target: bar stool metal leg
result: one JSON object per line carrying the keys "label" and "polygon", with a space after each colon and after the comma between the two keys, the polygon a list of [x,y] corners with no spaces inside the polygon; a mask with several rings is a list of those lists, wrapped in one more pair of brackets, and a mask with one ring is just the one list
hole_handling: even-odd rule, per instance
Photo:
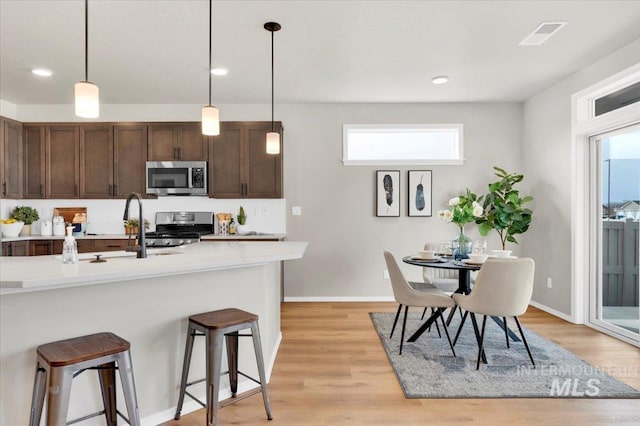
{"label": "bar stool metal leg", "polygon": [[217,418],[219,407],[219,403],[218,399],[220,378],[221,364],[222,348],[224,337],[222,330],[209,330],[206,334],[206,355],[207,375],[206,379],[207,387],[206,391],[207,405],[207,411],[206,422],[207,426],[215,426],[217,423]]}
{"label": "bar stool metal leg", "polygon": [[105,411],[105,415],[107,426],[117,426],[116,395],[115,382],[116,378],[115,371],[116,366],[114,361],[109,363],[98,366],[98,373],[103,403]]}
{"label": "bar stool metal leg", "polygon": [[132,426],[140,426],[139,406],[138,406],[131,358],[130,351],[128,350],[118,354],[118,365],[123,391],[126,406],[129,418],[129,424]]}
{"label": "bar stool metal leg", "polygon": [[52,367],[50,370],[50,377],[48,387],[48,399],[47,422],[47,426],[66,426],[67,413],[69,404],[71,387],[73,376],[73,369],[68,367]]}
{"label": "bar stool metal leg", "polygon": [[38,361],[37,365],[35,375],[30,417],[29,426],[38,426],[40,423],[44,403],[46,387],[48,376],[47,372]]}
{"label": "bar stool metal leg", "polygon": [[234,332],[225,335],[226,343],[226,348],[228,365],[230,388],[232,397],[235,398],[237,393],[238,377],[238,343],[239,341],[238,332]]}
{"label": "bar stool metal leg", "polygon": [[184,359],[183,363],[182,376],[179,394],[179,398],[176,411],[174,418],[176,420],[180,420],[181,411],[183,406],[187,383],[190,366],[190,363],[196,331],[189,323],[186,342]]}
{"label": "bar stool metal leg", "polygon": [[260,381],[261,385],[263,399],[267,416],[269,420],[272,420],[272,416],[268,394],[267,389],[266,375],[264,365],[259,327],[257,321],[251,322],[251,329],[252,335],[255,354],[258,368]]}

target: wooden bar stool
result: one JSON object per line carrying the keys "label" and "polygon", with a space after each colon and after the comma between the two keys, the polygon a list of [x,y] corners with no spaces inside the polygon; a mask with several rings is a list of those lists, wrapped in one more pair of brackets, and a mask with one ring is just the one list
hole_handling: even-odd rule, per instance
{"label": "wooden bar stool", "polygon": [[[107,426],[116,426],[118,414],[132,426],[140,426],[140,421],[130,354],[130,343],[112,333],[104,332],[45,344],[37,347],[37,363],[29,426],[39,426],[46,394],[48,395],[47,426],[62,426],[105,414]],[[67,414],[73,378],[88,369],[98,370],[104,407],[103,411],[91,414],[67,423]],[[119,370],[129,420],[116,408],[115,369]]]}
{"label": "wooden bar stool", "polygon": [[[258,393],[262,392],[267,417],[270,421],[272,417],[267,390],[263,357],[257,315],[237,309],[231,308],[189,316],[188,330],[180,391],[175,420],[179,420],[184,400],[185,393],[207,409],[206,424],[209,426],[216,426],[218,409]],[[238,337],[247,337],[252,336],[259,376],[259,381],[245,374],[238,370]],[[187,383],[194,340],[195,336],[206,336],[206,378],[192,382]],[[220,378],[221,374],[229,374],[232,399],[219,403],[218,397]],[[238,373],[261,386],[237,398]],[[206,381],[206,404],[200,401],[186,390],[187,386]],[[223,337],[226,341],[228,372],[221,373],[221,364]],[[239,334],[238,330],[251,329],[251,334]]]}

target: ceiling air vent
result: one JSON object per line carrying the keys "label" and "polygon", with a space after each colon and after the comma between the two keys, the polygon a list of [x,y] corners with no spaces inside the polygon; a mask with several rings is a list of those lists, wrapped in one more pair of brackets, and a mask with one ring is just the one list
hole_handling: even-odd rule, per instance
{"label": "ceiling air vent", "polygon": [[568,22],[542,22],[539,26],[535,28],[533,32],[526,36],[519,44],[521,46],[538,46],[542,44],[550,38],[554,34],[562,28]]}

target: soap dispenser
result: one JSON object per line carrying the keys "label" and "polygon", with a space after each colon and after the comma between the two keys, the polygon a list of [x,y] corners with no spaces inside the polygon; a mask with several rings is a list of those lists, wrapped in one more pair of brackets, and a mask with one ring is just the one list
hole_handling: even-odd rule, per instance
{"label": "soap dispenser", "polygon": [[69,226],[65,229],[67,234],[64,241],[63,246],[63,250],[62,255],[63,263],[68,264],[74,264],[79,262],[77,246],[77,243],[75,239],[72,234],[73,226]]}

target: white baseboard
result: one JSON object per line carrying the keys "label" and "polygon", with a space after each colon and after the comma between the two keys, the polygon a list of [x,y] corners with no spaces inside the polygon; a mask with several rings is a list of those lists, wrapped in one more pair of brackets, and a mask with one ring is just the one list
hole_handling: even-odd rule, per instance
{"label": "white baseboard", "polygon": [[[141,419],[141,426],[154,426],[174,419],[176,409],[176,405],[170,408],[157,413],[152,414]],[[267,383],[269,382],[272,371],[280,344],[282,340],[282,334],[281,331],[278,335],[274,348],[269,361],[265,368]],[[202,406],[190,398],[185,397],[181,415],[187,414],[197,410],[202,409]],[[260,385],[248,380],[238,384],[237,394],[245,392],[258,387]],[[219,399],[223,400],[231,397],[231,392],[229,387],[219,389]],[[201,401],[206,401],[206,394],[196,395]]]}
{"label": "white baseboard", "polygon": [[374,296],[352,297],[289,297],[285,296],[284,299],[285,302],[394,302],[395,298],[392,296]]}
{"label": "white baseboard", "polygon": [[571,316],[556,310],[547,306],[534,301],[530,301],[530,305],[536,308],[546,312],[550,314],[560,318],[568,322],[574,323],[577,323],[572,320]]}

